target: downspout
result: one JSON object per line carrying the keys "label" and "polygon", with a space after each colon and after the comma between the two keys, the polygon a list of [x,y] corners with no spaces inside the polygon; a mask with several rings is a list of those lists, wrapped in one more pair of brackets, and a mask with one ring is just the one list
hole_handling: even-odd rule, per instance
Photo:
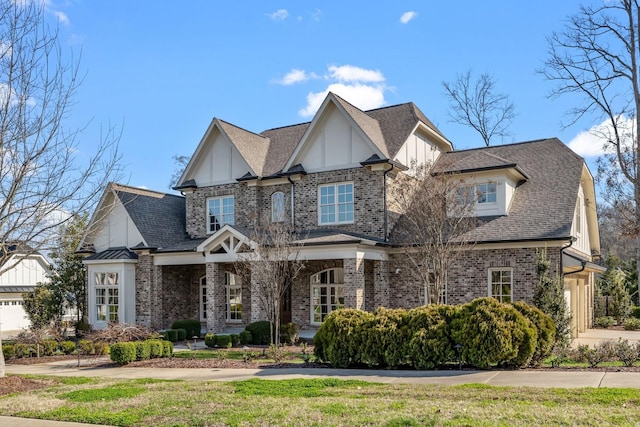
{"label": "downspout", "polygon": [[560,277],[562,281],[562,282],[564,286],[564,274],[565,276],[563,269],[563,259],[564,251],[572,246],[574,242],[574,237],[571,237],[571,238],[568,245],[562,247],[560,251],[560,267],[559,265],[560,271]]}
{"label": "downspout", "polygon": [[295,221],[294,212],[295,214],[294,205],[295,184],[290,175],[288,175],[287,178],[291,185],[290,190],[290,200],[291,198],[290,207],[291,223],[292,229],[296,230],[295,229]]}
{"label": "downspout", "polygon": [[393,165],[390,169],[385,170],[383,177],[383,201],[384,215],[383,222],[384,242],[388,242],[388,219],[387,196],[387,174],[393,169]]}

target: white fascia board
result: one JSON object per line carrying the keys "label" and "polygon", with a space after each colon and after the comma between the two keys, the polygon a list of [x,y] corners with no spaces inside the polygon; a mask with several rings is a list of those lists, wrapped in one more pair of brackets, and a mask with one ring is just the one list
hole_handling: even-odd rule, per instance
{"label": "white fascia board", "polygon": [[352,245],[339,245],[307,246],[302,248],[298,255],[298,259],[305,260],[345,259],[362,258],[369,260],[375,260],[384,261],[388,260],[388,256],[387,249],[379,248],[374,248],[357,244]]}
{"label": "white fascia board", "polygon": [[189,161],[182,174],[177,182],[178,184],[182,183],[190,171],[198,156],[212,132],[215,127],[219,127],[218,128],[221,133],[221,128],[217,125],[217,119],[214,117],[208,127],[200,141],[196,149],[192,155]]}
{"label": "white fascia board", "polygon": [[421,133],[426,134],[429,140],[441,146],[441,148],[444,148],[444,151],[453,151],[453,144],[446,138],[436,132],[431,128],[422,122],[420,120],[411,133],[412,136],[415,133]]}
{"label": "white fascia board", "polygon": [[174,265],[180,265],[203,264],[207,263],[205,256],[200,252],[190,252],[186,253],[180,253],[154,254],[153,258],[153,262],[155,266]]}
{"label": "white fascia board", "polygon": [[226,224],[199,245],[197,246],[196,251],[201,252],[207,251],[210,247],[214,246],[218,243],[226,238],[230,234],[237,238],[239,240],[248,242],[249,241],[248,237],[244,235],[227,224]]}

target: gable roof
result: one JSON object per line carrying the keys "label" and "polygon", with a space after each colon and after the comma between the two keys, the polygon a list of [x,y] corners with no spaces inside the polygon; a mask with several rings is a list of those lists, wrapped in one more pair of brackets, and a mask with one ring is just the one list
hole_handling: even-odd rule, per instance
{"label": "gable roof", "polygon": [[[195,159],[205,141],[216,126],[225,134],[252,170],[241,174],[250,177],[270,177],[282,172],[289,162],[293,161],[292,157],[310,128],[322,113],[322,107],[316,114],[313,121],[265,130],[257,134],[219,119],[214,118],[178,183],[175,189],[190,188],[198,184],[186,179],[189,168],[195,163]],[[329,93],[323,103],[323,108],[331,101],[347,115],[385,158],[392,160],[415,129],[422,124],[444,140],[446,138],[414,103],[407,103],[365,111],[359,109],[334,93]]]}
{"label": "gable roof", "polygon": [[187,239],[185,228],[185,197],[111,183],[111,188],[122,204],[145,241],[139,247],[161,248],[174,245],[178,242]]}
{"label": "gable roof", "polygon": [[452,165],[458,171],[481,167],[487,170],[492,167],[498,169],[513,165],[526,173],[529,179],[517,187],[508,215],[493,217],[479,217],[480,225],[470,233],[472,241],[483,242],[492,242],[567,239],[571,237],[571,230],[577,197],[584,165],[584,160],[556,138],[550,138],[513,144],[450,152],[443,155],[434,166],[436,169],[442,164]]}

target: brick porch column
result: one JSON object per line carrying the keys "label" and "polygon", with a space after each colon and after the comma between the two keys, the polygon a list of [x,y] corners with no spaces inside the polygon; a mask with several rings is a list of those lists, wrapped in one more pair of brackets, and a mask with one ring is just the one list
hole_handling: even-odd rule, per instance
{"label": "brick porch column", "polygon": [[376,260],[374,263],[374,307],[370,307],[369,310],[374,310],[380,307],[388,308],[389,306],[390,295],[389,272],[389,262],[381,260],[380,261]]}
{"label": "brick porch column", "polygon": [[206,295],[207,299],[206,322],[207,331],[216,332],[221,332],[225,329],[226,306],[225,272],[221,270],[219,264],[215,263],[206,263]]}
{"label": "brick porch column", "polygon": [[256,280],[259,274],[253,274],[253,270],[260,268],[259,265],[253,264],[252,269],[250,289],[250,321],[253,322],[267,320],[267,316],[264,310],[260,301],[261,294],[260,290],[261,286]]}
{"label": "brick porch column", "polygon": [[357,252],[355,258],[343,259],[345,294],[345,307],[348,308],[364,309],[365,279],[364,264],[364,253]]}
{"label": "brick porch column", "polygon": [[146,253],[141,253],[135,269],[135,296],[136,300],[135,315],[137,324],[153,329],[162,329],[163,325],[160,316],[161,311],[159,294],[161,289],[158,282],[158,267],[153,264],[153,256]]}

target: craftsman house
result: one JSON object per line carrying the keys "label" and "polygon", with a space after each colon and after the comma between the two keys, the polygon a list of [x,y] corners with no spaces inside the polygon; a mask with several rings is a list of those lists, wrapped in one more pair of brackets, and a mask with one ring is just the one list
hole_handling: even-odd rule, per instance
{"label": "craftsman house", "polygon": [[561,270],[576,332],[591,326],[594,273],[600,269],[593,262],[600,252],[593,179],[583,160],[556,138],[454,152],[452,144],[412,102],[363,112],[330,92],[311,122],[254,133],[216,118],[209,125],[176,187],[180,196],[114,184],[107,186],[82,247],[88,272],[89,319],[97,329],[112,321],[142,324],[154,328],[166,328],[176,319],[199,318],[206,330],[218,332],[265,318],[251,293],[251,286],[235,274],[234,264],[258,220],[287,223],[299,232],[300,258],[306,260],[306,267],[292,286],[281,309],[283,322],[293,321],[305,328],[316,328],[331,311],[344,306],[369,310],[379,307],[410,307],[420,305],[422,291],[412,278],[403,247],[405,243],[392,239],[398,216],[388,202],[394,188],[413,163],[447,165],[446,173],[459,178],[478,193],[475,210],[480,225],[472,232],[475,243],[447,274],[446,302],[459,303],[490,295],[503,301],[531,300],[536,279],[535,250],[545,248],[554,268]]}

